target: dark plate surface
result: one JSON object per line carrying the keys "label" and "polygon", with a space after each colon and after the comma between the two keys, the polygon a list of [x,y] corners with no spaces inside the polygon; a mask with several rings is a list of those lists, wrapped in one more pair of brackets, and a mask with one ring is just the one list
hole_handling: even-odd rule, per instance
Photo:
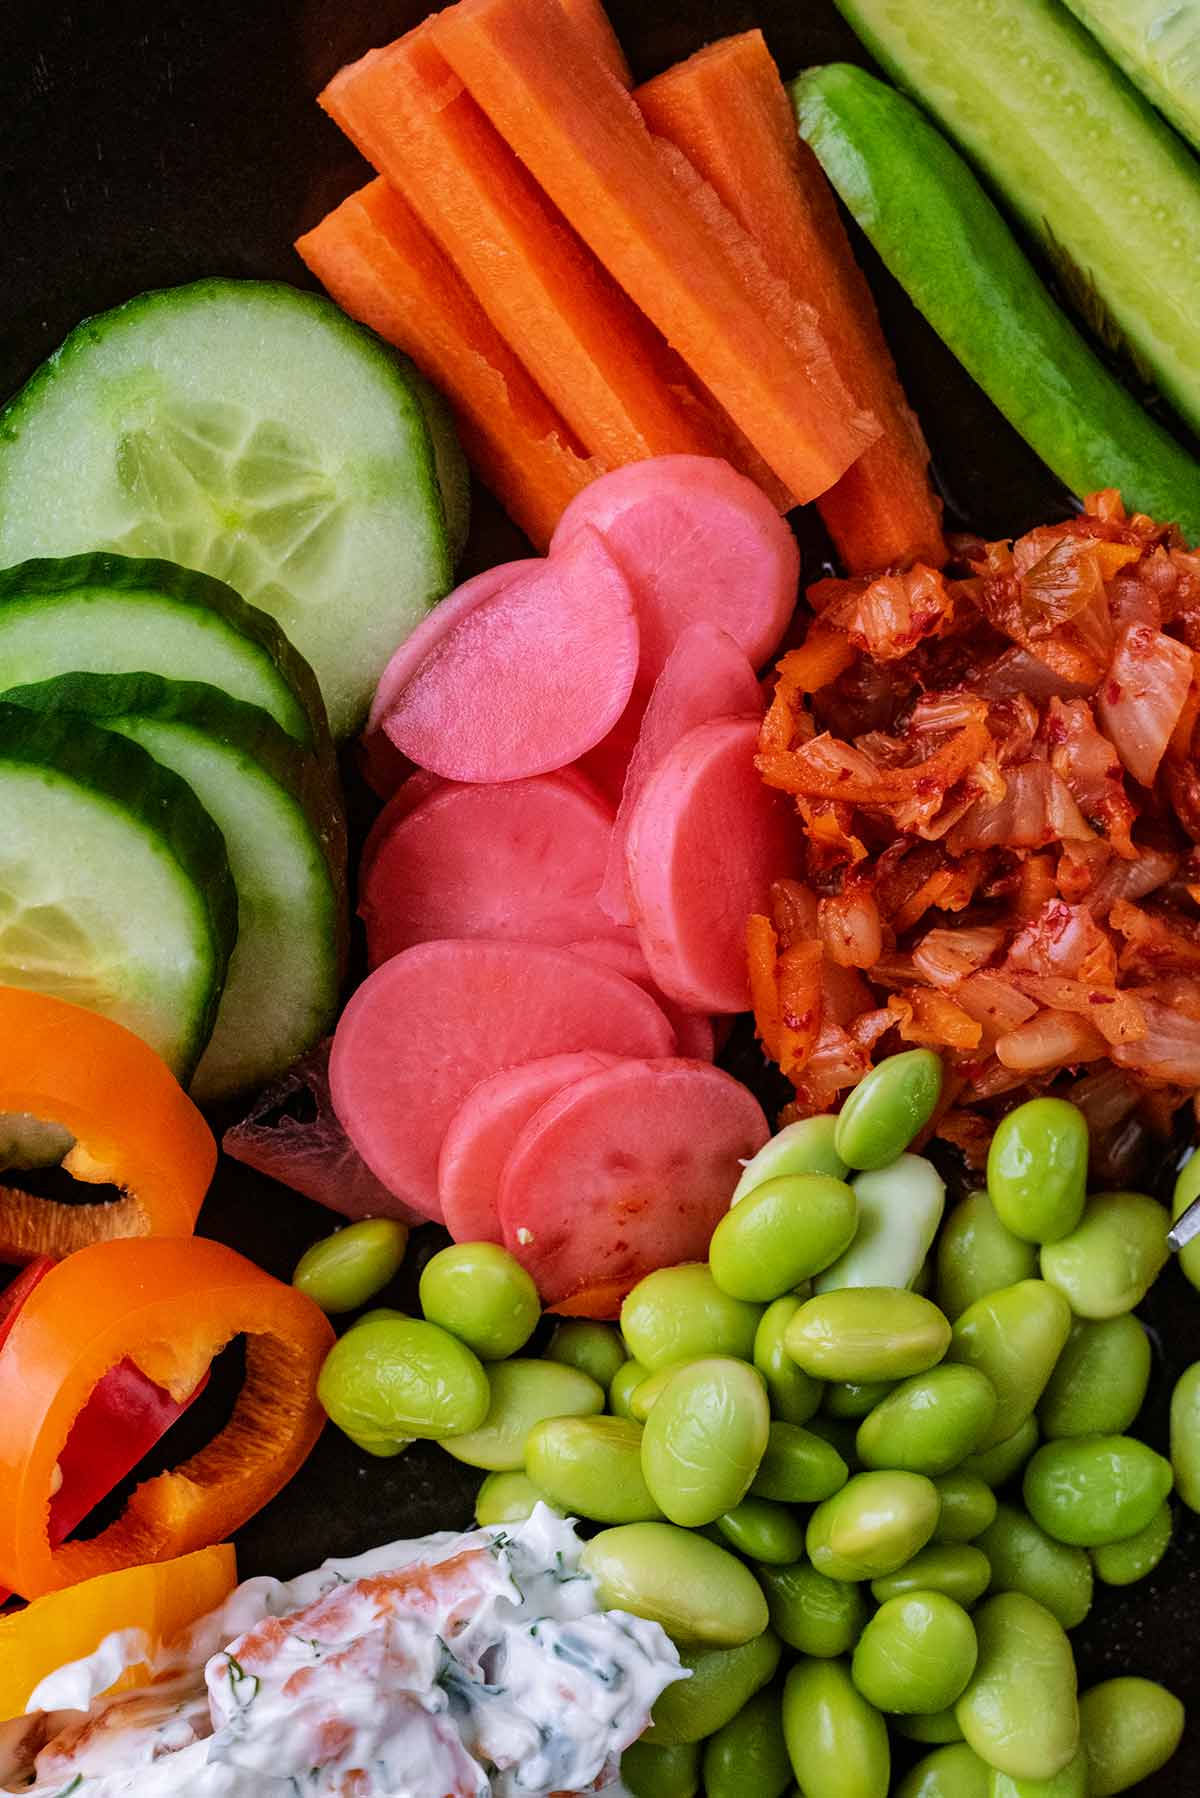
{"label": "dark plate surface", "polygon": [[[0,398],[14,390],[80,318],[146,289],[215,273],[310,283],[290,243],[363,178],[362,164],[312,98],[340,64],[410,28],[427,9],[414,0],[226,0],[0,0],[0,239],[6,247],[0,289]],[[468,1523],[473,1480],[450,1458],[420,1446],[391,1463],[368,1460],[330,1430],[301,1477],[241,1534],[241,1570],[291,1575],[333,1553],[354,1553],[393,1537]],[[909,393],[922,418],[953,517],[989,535],[1010,535],[1064,512],[1063,491],[952,361],[869,256],[864,255]],[[1183,1510],[1173,1549],[1152,1580],[1121,1593],[1100,1589],[1091,1619],[1074,1637],[1083,1685],[1125,1671],[1165,1680],[1198,1714],[1173,1765],[1139,1789],[1156,1798],[1195,1798],[1200,1780],[1200,1524]],[[787,76],[806,64],[840,58],[867,61],[827,0],[611,0],[610,10],[639,78],[649,76],[713,37],[760,25]],[[226,1162],[200,1223],[286,1279],[304,1245],[330,1228],[329,1214]],[[1156,1446],[1164,1447],[1171,1375],[1200,1354],[1200,1297],[1170,1268],[1146,1310],[1157,1353],[1147,1417]],[[521,553],[520,540],[486,496],[479,496],[466,571]],[[808,568],[815,574],[823,546],[813,531]]]}

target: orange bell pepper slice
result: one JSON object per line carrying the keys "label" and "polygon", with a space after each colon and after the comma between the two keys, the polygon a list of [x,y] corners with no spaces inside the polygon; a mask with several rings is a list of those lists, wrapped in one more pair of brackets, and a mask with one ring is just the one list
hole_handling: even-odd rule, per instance
{"label": "orange bell pepper slice", "polygon": [[22,1715],[41,1681],[64,1666],[92,1654],[112,1631],[137,1630],[144,1635],[149,1651],[170,1640],[222,1603],[237,1582],[234,1546],[227,1544],[204,1549],[169,1562],[131,1567],[92,1579],[64,1593],[44,1595],[22,1610],[0,1618],[0,1721]]}
{"label": "orange bell pepper slice", "polygon": [[[327,1318],[304,1294],[277,1280],[225,1245],[207,1239],[146,1237],[97,1242],[68,1257],[41,1281],[22,1308],[0,1353],[0,1581],[29,1599],[126,1566],[169,1559],[224,1540],[268,1502],[299,1470],[326,1422],[315,1394],[317,1374],[335,1336]],[[191,1460],[138,1486],[118,1519],[95,1538],[52,1545],[48,1534],[53,1471],[77,1418],[103,1375],[125,1360],[180,1400],[192,1392],[215,1356],[238,1334],[246,1337],[246,1377],[227,1426]]]}
{"label": "orange bell pepper slice", "polygon": [[0,1113],[26,1114],[63,1127],[75,1140],[62,1165],[76,1181],[119,1187],[122,1197],[110,1204],[73,1205],[44,1200],[13,1186],[0,1185],[0,1259],[21,1263],[43,1254],[59,1259],[92,1242],[110,1237],[190,1234],[216,1165],[216,1143],[206,1123],[159,1056],[133,1033],[113,1021],[62,1000],[20,988],[0,987]]}

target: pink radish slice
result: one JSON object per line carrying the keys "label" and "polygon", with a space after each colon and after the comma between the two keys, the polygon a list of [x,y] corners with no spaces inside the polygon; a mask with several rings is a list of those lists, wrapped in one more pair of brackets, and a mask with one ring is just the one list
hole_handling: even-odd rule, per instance
{"label": "pink radish slice", "polygon": [[754,765],[759,719],[721,719],[693,729],[670,750],[647,779],[630,819],[627,840],[627,880],[641,947],[656,985],[669,997],[690,1010],[726,1014],[747,1009],[749,999],[744,930],[749,914],[766,909],[771,882],[796,871],[799,848],[797,825],[782,796],[763,785]]}
{"label": "pink radish slice", "polygon": [[569,945],[573,952],[617,970],[649,992],[666,1014],[675,1032],[677,1056],[712,1061],[716,1052],[716,1038],[712,1019],[702,1014],[685,1011],[663,995],[655,986],[644,957],[634,937],[615,934]]}
{"label": "pink radish slice", "polygon": [[618,1058],[593,1051],[547,1057],[504,1070],[471,1090],[452,1119],[441,1148],[438,1166],[438,1194],[446,1227],[456,1241],[503,1241],[497,1209],[501,1178],[508,1156],[522,1128],[542,1105],[565,1085],[614,1064]]}
{"label": "pink radish slice", "polygon": [[422,770],[417,770],[408,775],[393,791],[371,826],[364,843],[359,862],[359,878],[360,888],[365,881],[376,854],[398,824],[412,812],[427,798],[448,784]]}
{"label": "pink radish slice", "polygon": [[416,943],[451,938],[507,938],[560,944],[613,928],[599,907],[597,894],[612,831],[612,814],[604,802],[573,775],[547,774],[498,785],[443,783],[406,815],[398,814],[364,865],[359,911],[366,925],[369,965],[374,966]]}
{"label": "pink radish slice", "polygon": [[436,1164],[449,1122],[471,1089],[502,1069],[555,1054],[594,1049],[618,1055],[657,1057],[673,1053],[673,1031],[661,1010],[643,990],[614,971],[589,963],[561,948],[528,943],[459,940],[421,944],[389,960],[368,977],[351,998],[336,1029],[330,1065],[331,1092],[337,1116],[364,1161],[389,1190],[429,1218],[440,1220]]}
{"label": "pink radish slice", "polygon": [[781,641],[796,604],[800,569],[799,552],[793,532],[754,483],[717,458],[670,456],[629,464],[599,478],[575,497],[565,509],[551,541],[551,558],[564,554],[586,526],[599,530],[634,589],[641,635],[640,688],[655,681],[684,627],[702,618],[728,631],[757,669],[768,659]]}
{"label": "pink radish slice", "polygon": [[604,795],[615,811],[619,805],[631,760],[636,746],[645,707],[645,696],[635,690],[621,717],[605,738],[581,759],[579,767]]}
{"label": "pink radish slice", "polygon": [[476,782],[510,781],[566,767],[599,743],[619,720],[631,692],[638,662],[638,625],[630,586],[600,535],[582,528],[559,556],[541,561],[453,623],[390,705],[383,723],[392,744],[417,764],[452,780]]}
{"label": "pink radish slice", "polygon": [[499,1212],[506,1248],[531,1272],[547,1305],[556,1303],[585,1288],[634,1285],[646,1272],[679,1262],[704,1259],[713,1229],[728,1207],[742,1161],[756,1153],[771,1135],[766,1117],[751,1093],[731,1076],[700,1061],[626,1061],[580,1079],[547,1101],[520,1133],[506,1165],[500,1189]]}
{"label": "pink radish slice", "polygon": [[615,923],[628,924],[634,920],[626,892],[625,846],[630,816],[648,777],[667,752],[690,730],[713,719],[750,714],[761,707],[761,694],[754,668],[733,638],[717,626],[702,621],[687,627],[676,642],[652,691],[627,772],[600,892],[600,906]]}

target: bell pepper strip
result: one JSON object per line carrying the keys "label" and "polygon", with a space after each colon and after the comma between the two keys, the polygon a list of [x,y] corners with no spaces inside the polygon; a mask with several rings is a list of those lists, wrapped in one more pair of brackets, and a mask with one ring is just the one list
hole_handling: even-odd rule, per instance
{"label": "bell pepper strip", "polygon": [[0,987],[0,1114],[22,1115],[61,1126],[74,1140],[61,1165],[77,1182],[118,1187],[122,1197],[106,1204],[62,1204],[38,1197],[13,1184],[0,1184],[0,1261],[23,1263],[43,1254],[58,1259],[98,1239],[134,1236],[190,1234],[216,1165],[216,1145],[210,1129],[160,1057],[134,1034],[113,1021],[59,999],[18,988]]}
{"label": "bell pepper strip", "polygon": [[44,1277],[57,1264],[50,1256],[38,1256],[21,1269],[15,1278],[0,1293],[0,1348],[2,1348],[25,1301]]}
{"label": "bell pepper strip", "polygon": [[602,1321],[614,1321],[619,1318],[621,1305],[630,1288],[630,1281],[609,1280],[576,1290],[547,1309],[547,1314],[558,1317],[584,1318]]}
{"label": "bell pepper strip", "polygon": [[150,1654],[221,1604],[237,1583],[236,1555],[231,1543],[207,1548],[168,1562],[130,1567],[86,1581],[65,1593],[51,1593],[19,1611],[0,1617],[0,1721],[22,1715],[41,1681],[61,1668],[92,1654],[108,1636],[122,1631],[139,1632]]}
{"label": "bell pepper strip", "polygon": [[[72,1254],[43,1279],[26,1301],[0,1354],[0,1580],[29,1599],[124,1566],[174,1557],[225,1539],[273,1498],[303,1464],[326,1420],[315,1395],[317,1373],[334,1339],[332,1326],[312,1301],[224,1245],[206,1239],[146,1237],[101,1241]],[[216,1355],[238,1335],[246,1337],[246,1376],[229,1422],[215,1438],[186,1462],[137,1486],[120,1517],[93,1539],[54,1545],[50,1532],[50,1486],[74,1425],[104,1376],[127,1361],[180,1402],[193,1392]]]}

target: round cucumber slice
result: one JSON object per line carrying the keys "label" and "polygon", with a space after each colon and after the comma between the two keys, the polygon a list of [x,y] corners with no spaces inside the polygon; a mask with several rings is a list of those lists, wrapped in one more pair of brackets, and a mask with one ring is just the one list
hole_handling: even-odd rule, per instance
{"label": "round cucumber slice", "polygon": [[322,297],[278,284],[217,279],[146,294],[81,324],[0,415],[0,564],[103,547],[138,557],[160,557],[215,575],[277,620],[317,672],[335,736],[347,736],[365,716],[375,683],[393,650],[451,583],[452,565],[433,447],[422,404],[401,360]]}
{"label": "round cucumber slice", "polygon": [[202,1102],[215,1102],[273,1079],[326,1032],[336,1013],[346,942],[344,818],[329,781],[315,757],[298,746],[268,714],[202,683],[170,681],[148,674],[110,676],[75,674],[11,692],[10,701],[42,713],[74,713],[136,742],[160,764],[185,780],[223,835],[237,895],[239,928],[212,1034],[191,1082],[192,1095]]}
{"label": "round cucumber slice", "polygon": [[222,835],[187,784],[136,744],[69,714],[45,715],[0,700],[0,983],[44,991],[112,1017],[151,1044],[181,1078],[187,1080],[208,1041],[237,931],[237,899]]}

